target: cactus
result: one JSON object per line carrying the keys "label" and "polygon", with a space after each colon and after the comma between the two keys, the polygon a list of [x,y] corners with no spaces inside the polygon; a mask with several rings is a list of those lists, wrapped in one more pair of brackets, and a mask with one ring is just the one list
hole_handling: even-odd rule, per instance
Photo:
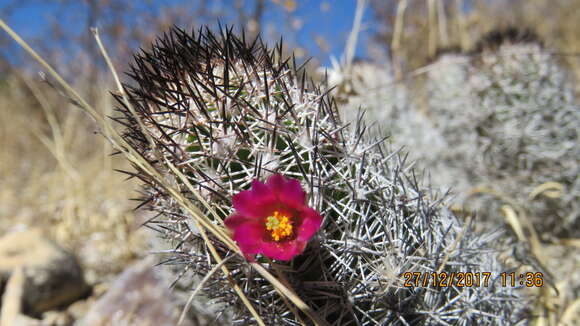
{"label": "cactus", "polygon": [[[360,118],[348,128],[339,122],[333,100],[306,79],[303,69],[297,68],[294,60],[282,58],[282,44],[270,50],[258,39],[249,41],[227,29],[216,35],[205,28],[191,34],[174,28],[149,50],[137,55],[130,75],[135,83],[124,85],[134,111],[120,100],[119,110],[124,116],[116,120],[125,126],[124,139],[164,175],[164,181],[176,187],[218,225],[234,213],[232,198],[275,173],[298,181],[307,194],[308,204],[324,217],[321,229],[301,254],[288,262],[271,260],[258,255],[258,263],[272,271],[306,303],[317,317],[317,324],[342,325],[395,325],[472,324],[495,325],[514,324],[524,317],[523,301],[514,289],[500,286],[498,279],[502,266],[495,252],[487,247],[493,236],[475,234],[418,182],[402,156],[386,149],[382,142],[370,137]],[[206,296],[216,305],[218,322],[245,325],[255,322],[233,289],[231,280],[238,284],[267,325],[311,324],[310,319],[280,296],[271,283],[255,271],[244,257],[233,252],[217,238],[204,239],[188,214],[157,180],[137,168],[135,175],[144,182],[143,204],[158,214],[146,224],[174,244],[166,263],[183,266],[181,276],[199,277],[208,274],[215,266],[206,241],[210,241],[226,262],[231,277],[216,272],[202,285]],[[468,287],[447,286],[405,287],[401,274],[405,272],[490,272],[494,275],[488,286]],[[177,175],[173,167],[186,176],[194,191]]]}
{"label": "cactus", "polygon": [[[467,175],[468,184],[451,179],[440,181],[456,185],[457,192],[465,194],[477,186],[483,186],[501,193],[526,209],[536,228],[546,235],[567,236],[577,236],[580,211],[578,204],[580,197],[579,179],[580,169],[577,158],[580,154],[578,130],[580,123],[580,114],[573,95],[573,86],[556,60],[531,33],[509,29],[491,33],[483,38],[471,60],[464,56],[464,64],[444,65],[449,56],[442,56],[437,62],[441,67],[430,72],[428,78],[429,105],[432,121],[449,146],[447,151],[440,152],[438,156],[450,163],[438,171],[451,169]],[[497,203],[490,203],[488,198],[483,203],[471,198],[469,202],[487,217],[498,216]],[[562,186],[559,194],[543,194],[531,196],[540,186],[555,182]],[[451,78],[457,79],[452,85],[446,82]]]}
{"label": "cactus", "polygon": [[[481,39],[473,53],[446,52],[439,55],[425,70],[424,84],[418,81],[412,86],[423,87],[425,102],[410,99],[420,97],[393,83],[383,83],[389,79],[387,70],[380,75],[356,71],[359,67],[355,64],[350,75],[363,77],[347,83],[357,90],[339,109],[346,121],[352,121],[352,103],[365,104],[367,121],[378,124],[389,137],[394,147],[404,147],[410,151],[409,157],[420,170],[424,170],[435,187],[443,191],[450,190],[454,193],[456,201],[471,210],[476,210],[484,223],[478,223],[485,228],[495,228],[502,220],[501,206],[508,202],[524,210],[534,226],[545,237],[574,237],[578,235],[580,216],[580,165],[577,158],[580,154],[577,129],[580,124],[580,115],[573,92],[573,86],[564,70],[533,33],[512,29],[493,31]],[[397,105],[374,93],[391,94],[396,91],[404,97]],[[473,192],[481,190],[483,195],[473,196]],[[365,93],[364,89],[373,89],[372,93]],[[346,87],[337,87],[338,93]]]}

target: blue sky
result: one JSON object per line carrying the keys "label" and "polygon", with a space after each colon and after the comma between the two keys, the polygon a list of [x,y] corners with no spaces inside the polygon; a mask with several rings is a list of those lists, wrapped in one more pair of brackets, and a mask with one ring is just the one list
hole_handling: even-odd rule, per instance
{"label": "blue sky", "polygon": [[[330,46],[330,54],[339,57],[343,53],[346,41],[351,30],[356,9],[356,0],[337,0],[333,1],[311,0],[302,0],[300,5],[297,9],[296,15],[303,20],[303,28],[299,36],[298,43],[304,45],[314,55],[316,55],[318,47],[315,42],[315,39],[318,35],[327,40]],[[366,49],[365,45],[369,38],[369,29],[372,16],[371,9],[368,4],[363,17],[363,21],[367,28],[360,34],[357,50],[357,55],[362,56],[366,56]]]}
{"label": "blue sky", "polygon": [[[298,33],[282,35],[287,43],[297,43],[304,47],[310,56],[318,57],[324,64],[329,64],[330,56],[340,57],[344,51],[345,43],[352,25],[356,6],[356,0],[299,0],[293,16],[300,18],[293,24],[302,25]],[[64,15],[58,11],[59,7],[46,1],[37,1],[35,5],[19,6],[9,17],[1,17],[26,40],[42,37],[55,19],[67,19],[67,23],[73,32],[82,32],[84,28],[84,17],[79,17],[79,14],[69,13]],[[268,35],[276,39],[290,27],[286,20],[287,14],[281,7],[274,4],[268,0],[268,8],[263,21],[265,33],[274,26],[278,34],[272,33]],[[358,57],[366,57],[366,42],[369,38],[369,29],[363,30],[359,38],[359,45],[356,53]],[[190,5],[196,1],[166,0],[154,0],[154,4],[174,4],[184,3]],[[329,53],[322,53],[316,42],[317,38],[326,40],[329,46]],[[363,20],[369,28],[372,16],[371,9],[367,6]],[[223,6],[228,5],[227,1],[221,0],[211,1],[210,6]],[[0,1],[0,10],[13,1]]]}

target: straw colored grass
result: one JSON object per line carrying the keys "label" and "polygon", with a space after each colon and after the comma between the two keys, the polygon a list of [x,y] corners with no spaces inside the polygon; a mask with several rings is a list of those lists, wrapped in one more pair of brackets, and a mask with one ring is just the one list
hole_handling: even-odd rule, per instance
{"label": "straw colored grass", "polygon": [[[144,253],[144,235],[135,219],[132,209],[134,204],[127,199],[134,196],[135,183],[124,181],[125,176],[113,170],[127,167],[126,162],[110,155],[114,150],[93,132],[94,124],[81,112],[39,78],[24,77],[16,72],[6,80],[0,91],[0,142],[2,147],[0,157],[0,235],[15,229],[30,228],[40,228],[59,243],[75,252],[86,269],[89,281],[97,282],[122,270],[131,260]],[[105,113],[111,106],[104,84],[96,106]]]}

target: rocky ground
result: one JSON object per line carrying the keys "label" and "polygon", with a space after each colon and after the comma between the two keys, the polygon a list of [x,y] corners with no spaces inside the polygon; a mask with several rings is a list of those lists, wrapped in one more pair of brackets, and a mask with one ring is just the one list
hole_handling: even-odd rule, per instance
{"label": "rocky ground", "polygon": [[[3,292],[1,304],[1,326],[64,326],[75,325],[80,326],[113,325],[176,325],[181,312],[176,303],[176,299],[169,286],[171,280],[163,267],[155,267],[156,261],[154,255],[128,262],[124,270],[109,281],[88,283],[86,278],[87,270],[80,266],[77,257],[49,238],[39,229],[30,228],[5,234],[0,239],[0,288]],[[200,321],[185,319],[181,325],[199,325]]]}

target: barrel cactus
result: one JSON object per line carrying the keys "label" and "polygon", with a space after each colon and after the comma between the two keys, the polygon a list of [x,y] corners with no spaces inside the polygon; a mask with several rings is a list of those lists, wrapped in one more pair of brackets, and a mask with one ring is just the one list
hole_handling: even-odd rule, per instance
{"label": "barrel cactus", "polygon": [[[130,105],[120,99],[118,109],[123,115],[118,121],[125,126],[124,138],[163,175],[164,180],[155,179],[137,167],[134,174],[143,181],[143,205],[157,214],[146,223],[172,244],[166,263],[181,265],[183,277],[209,277],[201,285],[205,296],[216,306],[216,323],[242,325],[258,323],[231,285],[237,284],[266,325],[326,324],[331,325],[416,325],[457,324],[511,325],[523,319],[523,303],[515,289],[499,284],[499,273],[503,267],[495,252],[486,246],[495,236],[475,234],[446,208],[443,202],[421,185],[401,155],[369,136],[360,120],[347,128],[338,119],[334,101],[311,82],[293,60],[282,57],[282,44],[270,50],[259,39],[251,40],[235,36],[231,30],[221,30],[216,36],[206,28],[192,34],[174,28],[155,43],[151,50],[138,54],[130,74],[133,81],[125,85]],[[471,287],[405,284],[405,272],[491,272],[489,284]],[[237,242],[245,255],[238,255],[215,236],[204,237],[199,227],[164,185],[171,184]],[[311,312],[308,316],[278,293],[273,285],[248,263],[254,261],[268,269],[307,304]],[[230,274],[210,273],[218,264],[212,257],[210,244],[224,259]]]}

